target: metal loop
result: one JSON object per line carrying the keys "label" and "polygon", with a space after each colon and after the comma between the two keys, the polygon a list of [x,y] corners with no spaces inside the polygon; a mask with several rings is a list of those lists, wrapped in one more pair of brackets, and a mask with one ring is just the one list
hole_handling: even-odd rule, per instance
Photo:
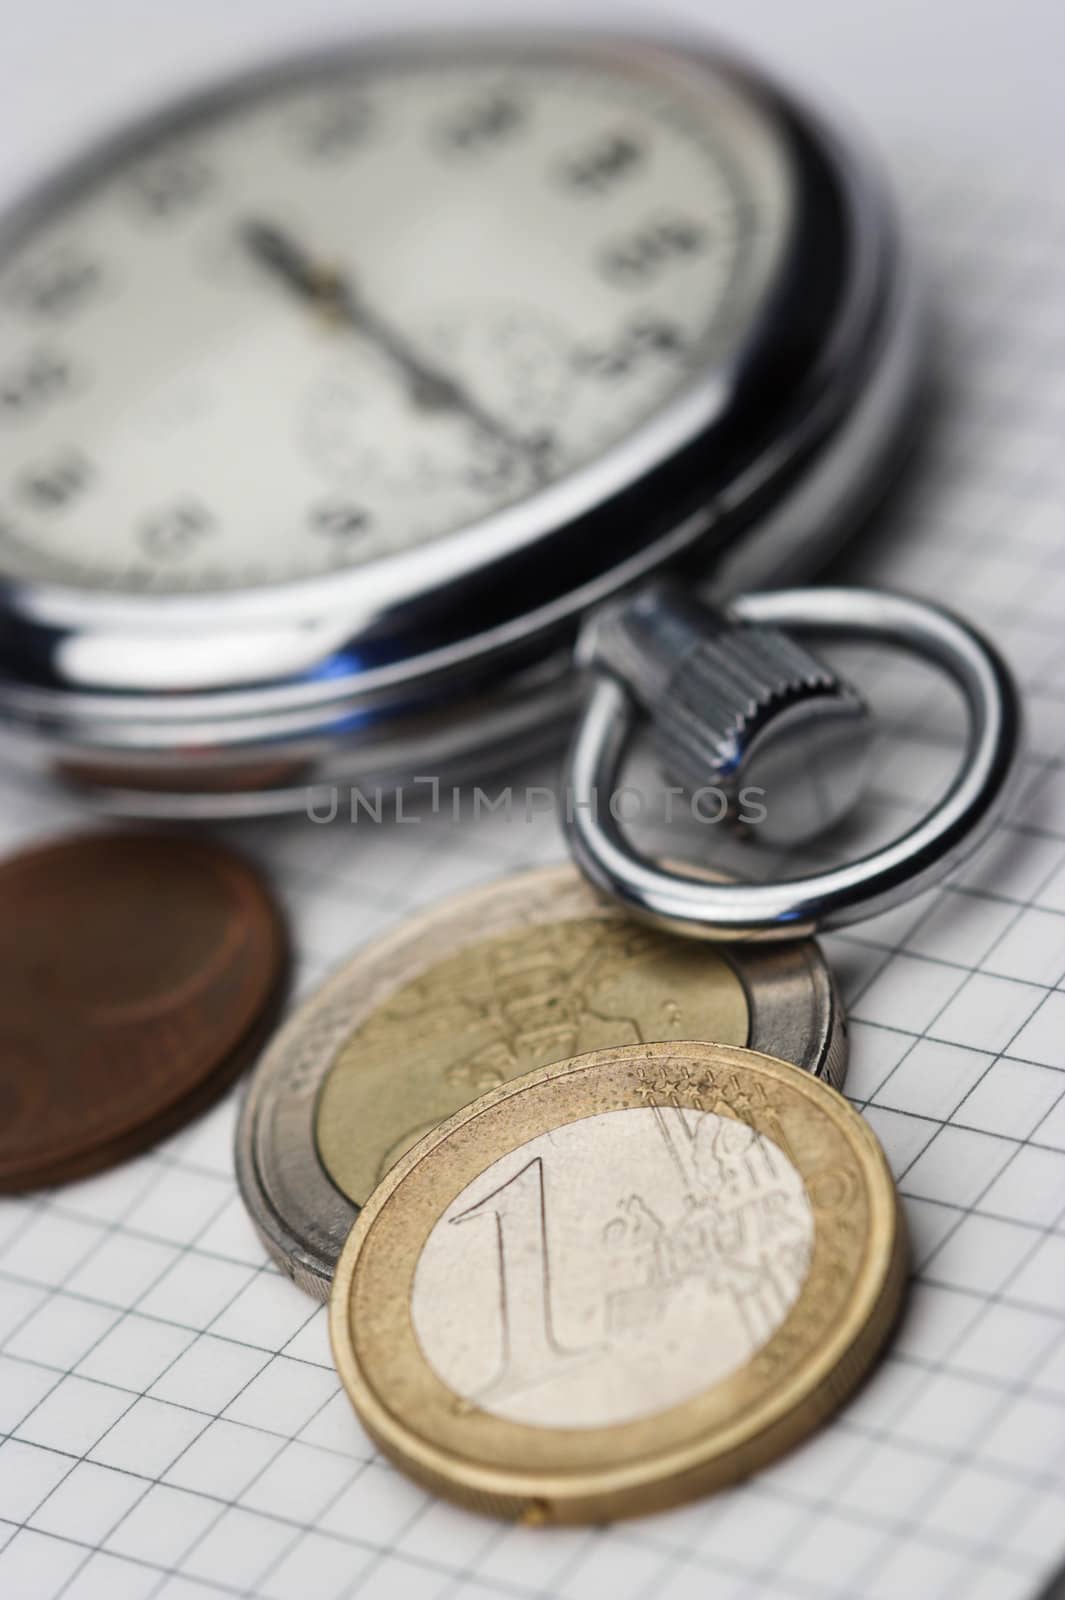
{"label": "metal loop", "polygon": [[658,866],[635,849],[606,805],[599,814],[598,796],[611,796],[638,713],[625,692],[613,678],[597,677],[579,721],[567,764],[566,830],[572,855],[590,881],[640,917],[667,930],[703,939],[791,938],[842,925],[888,910],[945,877],[981,845],[1001,815],[1021,741],[1021,709],[1012,673],[994,648],[972,628],[942,608],[904,596],[856,588],[807,588],[758,593],[737,597],[730,608],[741,621],[903,648],[943,669],[960,688],[968,711],[968,744],[957,774],[946,794],[914,827],[888,845],[848,864],[788,881],[763,883],[705,883]]}

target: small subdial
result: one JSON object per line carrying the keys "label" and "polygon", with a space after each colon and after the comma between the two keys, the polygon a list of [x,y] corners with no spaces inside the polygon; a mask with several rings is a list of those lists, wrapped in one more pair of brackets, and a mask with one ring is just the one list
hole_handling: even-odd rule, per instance
{"label": "small subdial", "polygon": [[435,361],[458,372],[488,411],[512,423],[516,431],[549,430],[561,419],[572,397],[571,340],[564,329],[532,308],[488,303],[475,308],[458,308],[437,314],[427,326],[426,341]]}

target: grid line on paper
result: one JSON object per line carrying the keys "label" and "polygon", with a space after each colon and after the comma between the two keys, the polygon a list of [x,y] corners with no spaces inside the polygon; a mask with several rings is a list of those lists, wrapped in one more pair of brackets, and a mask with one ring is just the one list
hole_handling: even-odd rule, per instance
{"label": "grid line on paper", "polygon": [[[1065,683],[1062,423],[1065,419],[1065,304],[1055,272],[1065,221],[1038,198],[932,167],[919,151],[905,177],[941,306],[941,419],[899,503],[839,575],[927,593],[972,616],[1012,656],[1033,708],[1033,745],[1011,811],[988,848],[944,889],[826,941],[854,1022],[850,1093],[885,1143],[910,1218],[916,1271],[909,1308],[881,1367],[836,1420],[802,1448],[743,1486],[676,1512],[603,1530],[540,1534],[485,1522],[436,1503],[382,1462],[356,1423],[329,1365],[322,1314],[267,1263],[238,1206],[230,1162],[233,1097],[163,1146],[110,1174],[0,1207],[0,1592],[42,1600],[190,1600],[197,1594],[288,1600],[474,1599],[577,1600],[599,1591],[627,1600],[686,1600],[714,1580],[715,1600],[777,1594],[804,1599],[1032,1600],[1065,1551],[1059,1511],[1065,1477],[1065,1052],[1055,1019],[1065,1019]],[[268,868],[298,932],[297,996],[350,948],[443,893],[562,853],[548,818],[508,830],[422,815],[416,826],[365,831],[277,821],[225,833]],[[904,825],[927,800],[929,776],[948,766],[955,738],[927,684],[864,656],[854,673],[884,708],[884,738],[871,800],[884,825]],[[40,796],[14,774],[0,783],[4,847],[80,822],[65,799]]]}

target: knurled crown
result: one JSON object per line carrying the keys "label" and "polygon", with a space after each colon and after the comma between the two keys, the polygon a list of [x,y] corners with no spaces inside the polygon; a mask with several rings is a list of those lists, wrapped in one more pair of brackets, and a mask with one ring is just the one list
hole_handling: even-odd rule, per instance
{"label": "knurled crown", "polygon": [[692,786],[730,779],[737,771],[758,732],[785,706],[815,697],[849,694],[840,680],[805,649],[775,629],[733,627],[711,639],[695,644],[679,663],[652,707],[656,743],[667,769],[680,780]]}
{"label": "knurled crown", "polygon": [[618,677],[650,717],[655,744],[667,773],[690,790],[720,787],[735,810],[741,794],[759,790],[765,838],[790,843],[824,830],[852,806],[864,781],[871,738],[870,718],[858,694],[800,643],[778,630],[739,623],[723,611],[692,600],[674,583],[659,583],[601,612],[583,643],[583,660]]}

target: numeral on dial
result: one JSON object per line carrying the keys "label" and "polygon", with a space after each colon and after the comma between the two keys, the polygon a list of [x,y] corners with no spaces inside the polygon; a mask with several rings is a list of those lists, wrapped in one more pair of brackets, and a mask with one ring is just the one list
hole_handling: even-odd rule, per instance
{"label": "numeral on dial", "polygon": [[190,554],[216,526],[211,514],[195,502],[185,500],[152,516],[143,523],[139,531],[139,542],[146,553],[156,559],[181,559]]}
{"label": "numeral on dial", "polygon": [[697,256],[705,250],[707,243],[706,229],[697,221],[680,215],[651,221],[629,236],[608,246],[601,256],[600,264],[604,277],[619,287],[642,287],[655,279],[670,265]]}
{"label": "numeral on dial", "polygon": [[57,455],[49,461],[29,470],[18,479],[17,491],[21,499],[35,509],[47,511],[61,511],[81,496],[91,482],[92,471],[87,460],[76,451],[68,450]]}
{"label": "numeral on dial", "polygon": [[25,267],[13,278],[6,297],[14,307],[44,318],[59,319],[78,310],[99,288],[103,276],[100,264],[71,246],[56,249]]}
{"label": "numeral on dial", "polygon": [[310,527],[314,533],[338,539],[348,539],[356,537],[367,530],[372,520],[369,513],[360,506],[337,501],[323,504],[313,508],[309,514]]}
{"label": "numeral on dial", "polygon": [[642,317],[632,321],[612,344],[586,346],[575,351],[574,364],[578,370],[602,379],[623,379],[661,360],[683,356],[684,338],[681,328],[664,318]]}
{"label": "numeral on dial", "polygon": [[361,96],[337,95],[319,101],[302,116],[296,127],[295,135],[299,152],[307,158],[324,162],[339,160],[364,145],[375,121],[369,102]]}
{"label": "numeral on dial", "polygon": [[199,203],[213,187],[214,177],[206,163],[194,151],[176,150],[162,153],[143,165],[129,180],[131,202],[139,215],[155,220],[163,220],[185,213]]}
{"label": "numeral on dial", "polygon": [[49,350],[37,350],[32,352],[19,363],[0,374],[0,421],[5,417],[18,420],[37,413],[66,392],[70,385],[71,369],[65,358]]}
{"label": "numeral on dial", "polygon": [[437,128],[437,139],[446,151],[459,154],[476,154],[499,145],[515,134],[522,126],[525,120],[524,107],[514,98],[504,93],[496,93],[473,102],[461,108]]}
{"label": "numeral on dial", "polygon": [[595,143],[563,162],[561,170],[562,181],[569,187],[582,194],[601,195],[611,191],[626,177],[634,173],[642,164],[645,158],[643,145],[634,135],[623,132],[605,134]]}

